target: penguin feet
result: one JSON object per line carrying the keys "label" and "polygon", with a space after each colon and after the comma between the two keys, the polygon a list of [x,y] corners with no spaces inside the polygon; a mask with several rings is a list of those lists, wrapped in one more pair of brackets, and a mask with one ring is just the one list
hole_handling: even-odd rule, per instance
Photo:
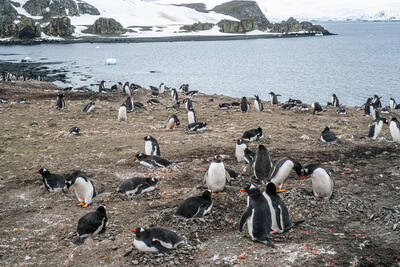
{"label": "penguin feet", "polygon": [[278,187],[277,192],[276,190],[277,193],[281,192],[285,192],[288,190],[283,189]]}
{"label": "penguin feet", "polygon": [[88,205],[90,204],[86,203],[82,206],[83,208],[88,207]]}
{"label": "penguin feet", "polygon": [[278,232],[274,231],[270,231],[270,234],[276,234]]}
{"label": "penguin feet", "polygon": [[217,195],[218,193],[218,195],[222,193],[219,191],[216,192],[212,192],[212,195]]}
{"label": "penguin feet", "polygon": [[83,206],[85,204],[83,200],[82,203],[81,201],[78,205],[77,203],[77,206]]}

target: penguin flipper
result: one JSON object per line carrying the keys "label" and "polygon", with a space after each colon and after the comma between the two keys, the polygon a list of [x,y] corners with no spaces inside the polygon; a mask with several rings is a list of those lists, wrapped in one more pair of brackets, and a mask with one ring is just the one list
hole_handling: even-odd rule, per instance
{"label": "penguin flipper", "polygon": [[166,248],[162,245],[161,244],[159,241],[154,241],[153,240],[152,245],[161,252],[165,253],[169,252],[169,249]]}
{"label": "penguin flipper", "polygon": [[247,208],[246,210],[241,217],[239,224],[239,231],[242,232],[243,227],[248,218],[251,214],[251,210],[252,210],[251,208]]}
{"label": "penguin flipper", "polygon": [[138,187],[135,193],[136,195],[139,194],[146,188],[144,184],[142,184],[139,186]]}

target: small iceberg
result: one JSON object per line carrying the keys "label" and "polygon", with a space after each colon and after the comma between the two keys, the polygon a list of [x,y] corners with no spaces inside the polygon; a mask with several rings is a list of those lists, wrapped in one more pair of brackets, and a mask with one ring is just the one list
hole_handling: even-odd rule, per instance
{"label": "small iceberg", "polygon": [[116,65],[117,63],[117,59],[111,58],[107,58],[106,61],[106,65]]}
{"label": "small iceberg", "polygon": [[22,63],[26,62],[30,62],[33,60],[29,57],[25,57],[25,58],[21,60]]}

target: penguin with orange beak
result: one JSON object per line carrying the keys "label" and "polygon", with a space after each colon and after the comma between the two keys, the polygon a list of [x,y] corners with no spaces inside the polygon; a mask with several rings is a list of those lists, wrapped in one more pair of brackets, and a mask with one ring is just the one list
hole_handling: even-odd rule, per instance
{"label": "penguin with orange beak", "polygon": [[52,192],[66,191],[66,187],[65,180],[64,176],[56,174],[53,174],[45,168],[42,168],[38,171],[35,172],[38,173],[42,175],[43,183],[47,191]]}

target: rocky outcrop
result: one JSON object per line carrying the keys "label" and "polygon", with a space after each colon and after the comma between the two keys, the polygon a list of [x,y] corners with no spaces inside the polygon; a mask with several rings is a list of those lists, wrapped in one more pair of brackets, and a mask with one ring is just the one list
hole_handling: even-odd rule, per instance
{"label": "rocky outcrop", "polygon": [[222,14],[228,15],[240,20],[251,19],[255,21],[263,24],[267,24],[269,23],[267,19],[263,13],[260,9],[257,3],[253,1],[229,1],[231,2],[224,3],[215,7],[211,10]]}
{"label": "rocky outcrop", "polygon": [[209,13],[208,12],[204,3],[190,3],[188,4],[176,4],[176,6],[182,6],[190,8],[195,10],[199,12],[205,13]]}
{"label": "rocky outcrop", "polygon": [[99,15],[100,13],[96,8],[83,1],[78,1],[78,5],[74,0],[28,0],[22,7],[30,14],[34,16],[43,16],[47,17],[62,16],[78,16],[81,14],[86,14]]}
{"label": "rocky outcrop", "polygon": [[92,25],[87,29],[81,32],[94,34],[109,35],[117,35],[125,33],[126,31],[121,24],[114,19],[110,18],[100,18],[95,21],[93,25]]}
{"label": "rocky outcrop", "polygon": [[46,35],[52,36],[67,37],[71,36],[74,31],[74,26],[71,25],[71,20],[67,17],[60,17],[58,18],[52,18],[50,22],[43,30]]}
{"label": "rocky outcrop", "polygon": [[36,37],[40,37],[41,35],[41,29],[40,25],[35,23],[34,20],[30,18],[24,17],[21,21],[17,26],[17,35],[19,39],[32,39]]}
{"label": "rocky outcrop", "polygon": [[310,33],[315,33],[320,32],[326,35],[327,34],[331,34],[325,29],[319,25],[314,25],[310,22],[306,22],[306,21],[300,23],[295,19],[292,17],[285,21],[280,22],[282,23],[277,23],[270,26],[270,32],[283,33],[297,32],[304,31]]}
{"label": "rocky outcrop", "polygon": [[200,23],[195,23],[191,25],[185,25],[180,28],[182,30],[189,31],[187,32],[197,31],[201,31],[213,29],[211,28],[215,26],[215,24],[211,23],[202,23],[198,22]]}
{"label": "rocky outcrop", "polygon": [[11,2],[12,1],[6,0],[0,0],[0,17],[7,15],[8,16],[12,18],[12,19],[16,19],[18,14],[18,13],[14,7],[13,6]]}
{"label": "rocky outcrop", "polygon": [[16,35],[18,31],[17,28],[17,26],[14,22],[14,21],[12,17],[8,15],[3,15],[5,16],[1,16],[0,21],[0,37],[4,38],[5,37],[11,37]]}
{"label": "rocky outcrop", "polygon": [[266,30],[267,28],[267,24],[264,24],[259,22],[252,19],[244,19],[240,21],[222,20],[216,24],[220,27],[220,32],[229,33],[244,33],[255,30]]}

